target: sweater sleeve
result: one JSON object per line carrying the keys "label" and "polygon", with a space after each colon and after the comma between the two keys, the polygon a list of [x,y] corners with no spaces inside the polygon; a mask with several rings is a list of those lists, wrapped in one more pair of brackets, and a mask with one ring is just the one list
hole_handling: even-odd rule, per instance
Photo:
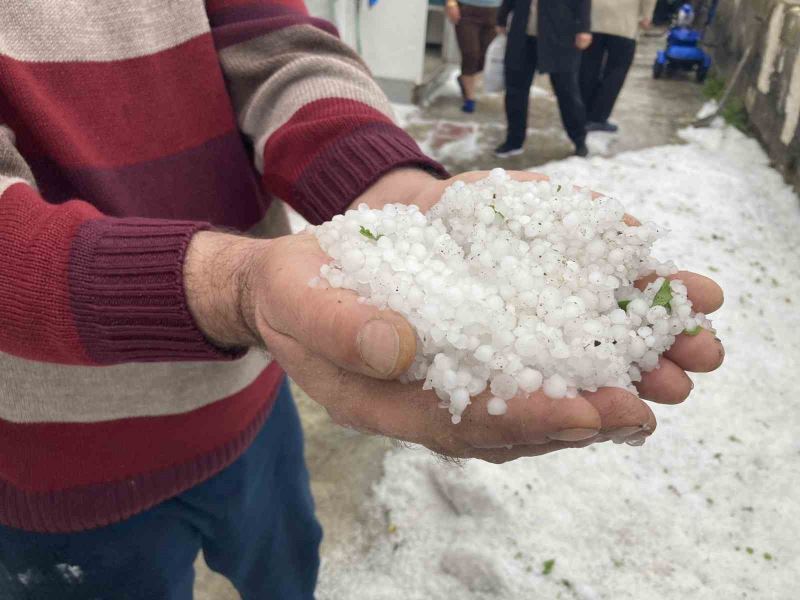
{"label": "sweater sleeve", "polygon": [[591,8],[592,0],[578,0],[577,7],[577,33],[586,33],[591,32]]}
{"label": "sweater sleeve", "polygon": [[503,27],[508,27],[508,19],[513,9],[513,4],[514,0],[503,0],[498,10],[497,15],[497,25]]}
{"label": "sweater sleeve", "polygon": [[640,19],[652,19],[656,6],[657,0],[640,0]]}
{"label": "sweater sleeve", "polygon": [[88,203],[77,199],[56,205],[48,203],[38,192],[29,167],[14,145],[12,131],[0,122],[0,299],[0,352],[38,361],[77,365],[102,365],[129,362],[223,359],[230,355],[213,347],[194,323],[184,296],[182,269],[184,254],[191,236],[208,224],[179,221],[107,218]]}
{"label": "sweater sleeve", "polygon": [[302,0],[207,0],[207,9],[214,39],[241,130],[252,144],[256,168],[261,172],[266,190],[287,202],[313,224],[323,222],[342,211],[359,195],[386,172],[401,166],[419,167],[439,176],[446,176],[444,169],[421,152],[414,140],[394,123],[391,106],[356,53],[338,39],[335,28],[328,22],[309,17]]}

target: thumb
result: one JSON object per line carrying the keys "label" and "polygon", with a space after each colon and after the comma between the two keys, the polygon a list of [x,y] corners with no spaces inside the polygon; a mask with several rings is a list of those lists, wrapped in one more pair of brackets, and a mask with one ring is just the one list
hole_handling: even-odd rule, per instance
{"label": "thumb", "polygon": [[312,352],[347,370],[382,379],[394,379],[406,371],[412,364],[416,351],[416,335],[410,324],[398,313],[358,302],[358,295],[350,290],[320,286],[310,287],[308,282],[318,276],[320,267],[329,260],[319,247],[312,234],[280,238],[281,247],[274,250],[265,280],[268,291],[264,298],[256,300],[256,325],[262,332],[267,328],[292,338]]}

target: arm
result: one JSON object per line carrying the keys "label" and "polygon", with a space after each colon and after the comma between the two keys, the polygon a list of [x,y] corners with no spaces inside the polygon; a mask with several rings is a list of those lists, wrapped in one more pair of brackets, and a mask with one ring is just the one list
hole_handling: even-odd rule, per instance
{"label": "arm", "polygon": [[587,33],[591,32],[591,0],[578,0],[576,7],[576,19],[577,33]]}
{"label": "arm", "polygon": [[[520,456],[542,454],[578,443],[583,444],[632,435],[642,439],[655,428],[655,418],[645,403],[626,391],[610,388],[553,403],[540,393],[512,406],[516,414],[500,420],[485,413],[489,394],[476,399],[469,415],[455,430],[450,424],[448,412],[439,410],[435,393],[391,380],[406,370],[415,356],[415,334],[407,322],[397,314],[359,301],[352,291],[320,285],[310,288],[309,282],[329,259],[321,250],[313,234],[306,233],[269,240],[250,240],[215,232],[199,232],[193,240],[187,260],[189,297],[204,300],[215,296],[220,309],[227,303],[223,298],[241,296],[225,313],[219,309],[214,317],[219,324],[237,314],[242,318],[241,328],[263,342],[289,375],[340,424],[421,444],[449,456],[474,457],[501,462]],[[695,337],[683,336],[659,369],[646,374],[639,387],[642,398],[673,404],[688,396],[692,384],[682,370],[709,371],[722,361],[722,347],[709,331]],[[722,303],[721,289],[708,279],[689,273],[676,275],[688,285],[690,297],[698,310],[710,313]],[[382,179],[363,194],[368,204],[383,197],[387,190],[406,187],[405,177],[418,172],[397,170]],[[429,179],[405,198],[424,207],[439,198],[451,181]],[[477,172],[456,177],[470,182],[487,176]],[[513,173],[514,177],[530,180],[542,178],[533,173]],[[219,274],[238,272],[241,276],[220,278]],[[217,330],[228,333],[233,327],[224,324]],[[203,329],[214,330],[214,322]],[[514,444],[513,450],[501,449]]]}
{"label": "arm", "polygon": [[446,175],[442,167],[423,154],[413,140],[393,122],[391,106],[356,53],[339,40],[331,24],[308,16],[301,0],[253,0],[247,4],[228,7],[226,2],[208,2],[208,12],[221,66],[226,77],[240,128],[253,144],[256,167],[262,174],[265,189],[288,203],[312,223],[322,222],[345,209],[353,200],[383,175],[399,167],[415,167],[440,176]]}
{"label": "arm", "polygon": [[658,0],[640,0],[640,23],[643,28],[649,28],[652,22],[652,19],[657,1]]}
{"label": "arm", "polygon": [[503,0],[501,5],[498,10],[497,17],[497,26],[505,29],[508,24],[508,18],[511,13],[513,6],[514,0]]}
{"label": "arm", "polygon": [[207,227],[204,223],[134,219],[111,219],[99,213],[92,205],[77,199],[58,205],[49,204],[37,191],[29,166],[14,146],[12,130],[0,124],[0,257],[0,351],[32,360],[70,364],[95,365],[137,361],[206,360],[229,356],[213,347],[196,326],[186,306],[181,269],[185,252],[192,234]]}

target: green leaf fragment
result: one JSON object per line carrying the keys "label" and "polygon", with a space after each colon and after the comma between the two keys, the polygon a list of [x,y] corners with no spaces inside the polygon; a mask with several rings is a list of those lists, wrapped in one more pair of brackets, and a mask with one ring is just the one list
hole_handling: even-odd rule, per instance
{"label": "green leaf fragment", "polygon": [[383,233],[376,236],[372,231],[363,226],[360,226],[360,233],[365,237],[374,241],[376,241],[382,237],[383,237]]}
{"label": "green leaf fragment", "polygon": [[684,330],[684,334],[688,335],[693,337],[698,335],[703,331],[703,327],[699,326],[696,326],[696,327],[690,330],[688,329]]}
{"label": "green leaf fragment", "polygon": [[491,204],[489,205],[495,213],[497,215],[504,219],[505,219],[505,216],[501,212],[497,210],[494,204]]}
{"label": "green leaf fragment", "polygon": [[669,280],[665,279],[663,283],[654,298],[652,306],[654,307],[659,306],[665,307],[668,312],[671,312],[670,301],[672,300],[673,296]]}
{"label": "green leaf fragment", "polygon": [[623,310],[627,310],[627,306],[630,304],[631,300],[622,300],[618,302],[619,307]]}
{"label": "green leaf fragment", "polygon": [[545,561],[544,560],[542,574],[545,575],[549,575],[553,570],[555,563],[555,559],[550,559]]}

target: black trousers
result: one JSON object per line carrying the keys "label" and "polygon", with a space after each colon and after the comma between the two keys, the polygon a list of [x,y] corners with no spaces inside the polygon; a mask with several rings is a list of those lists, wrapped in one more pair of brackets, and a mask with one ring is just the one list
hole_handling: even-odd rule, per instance
{"label": "black trousers", "polygon": [[582,53],[580,73],[580,85],[582,98],[585,106],[588,122],[606,122],[611,114],[634,58],[636,47],[636,41],[630,38],[594,32],[592,45]]}
{"label": "black trousers", "polygon": [[[524,64],[505,65],[506,90],[505,105],[508,126],[507,141],[514,146],[520,146],[524,143],[527,128],[530,88],[532,84],[537,65],[537,37],[527,36],[527,46]],[[586,115],[580,92],[577,72],[550,73],[551,82],[557,98],[563,124],[568,135],[576,146],[584,143],[586,136]]]}

